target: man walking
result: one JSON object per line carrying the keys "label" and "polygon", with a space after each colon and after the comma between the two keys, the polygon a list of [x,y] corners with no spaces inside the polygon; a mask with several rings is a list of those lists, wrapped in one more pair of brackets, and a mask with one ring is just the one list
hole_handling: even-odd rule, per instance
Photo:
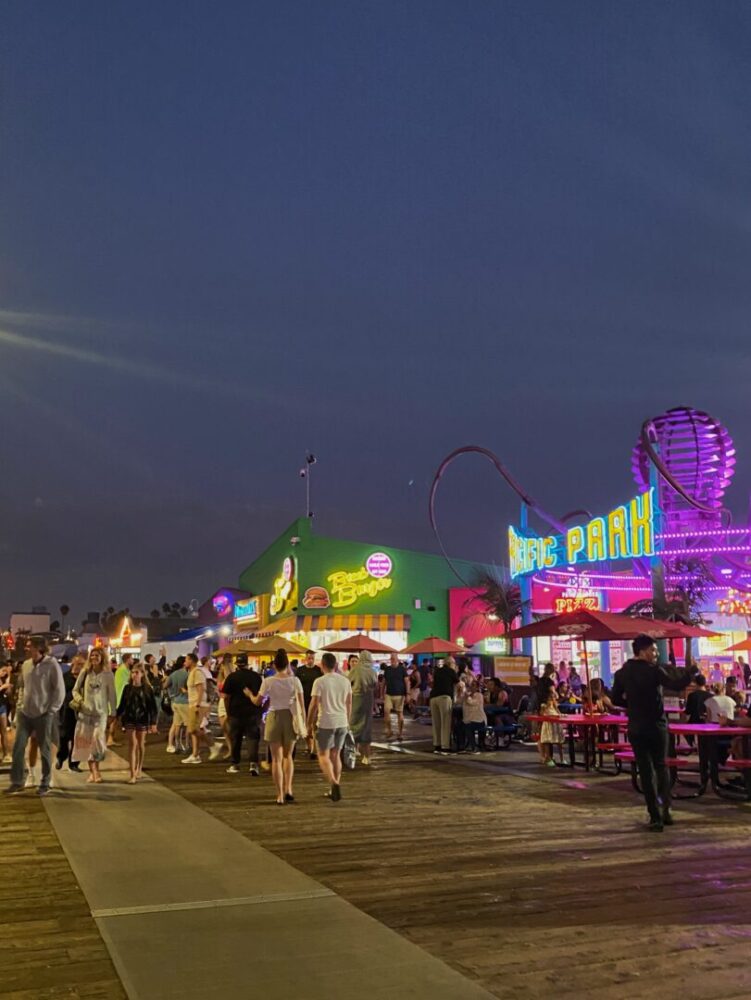
{"label": "man walking", "polygon": [[179,664],[167,678],[167,691],[173,710],[172,723],[168,733],[166,753],[175,753],[179,751],[188,750],[188,694],[187,690],[188,672],[184,665],[185,657],[181,657],[177,660]]}
{"label": "man walking", "polygon": [[628,736],[633,749],[650,820],[648,830],[661,833],[664,825],[673,825],[673,819],[670,810],[670,777],[665,763],[668,730],[662,695],[663,687],[675,691],[683,691],[699,672],[697,667],[678,668],[670,665],[658,664],[658,652],[654,639],[642,634],[633,640],[632,646],[634,657],[626,662],[615,674],[611,698],[614,704],[625,707],[628,715]]}
{"label": "man walking", "polygon": [[25,751],[29,737],[33,734],[36,738],[42,760],[42,778],[37,792],[42,797],[50,791],[51,769],[51,745],[56,718],[65,698],[63,676],[57,661],[49,655],[46,638],[34,636],[30,639],[29,644],[32,666],[24,680],[23,708],[16,713],[16,732],[13,750],[10,785],[7,791],[11,794],[22,791],[25,781]]}
{"label": "man walking", "polygon": [[390,663],[384,667],[385,683],[384,710],[384,722],[385,738],[390,741],[393,737],[391,718],[392,710],[397,716],[397,741],[401,742],[403,738],[404,716],[404,707],[407,691],[407,669],[399,660],[398,653],[390,653]]}
{"label": "man walking", "polygon": [[186,664],[189,670],[187,683],[188,703],[188,730],[191,742],[191,753],[183,759],[182,764],[202,764],[200,753],[200,743],[203,738],[210,749],[210,759],[215,760],[221,748],[221,744],[214,745],[207,728],[203,730],[202,725],[210,710],[210,706],[208,698],[206,677],[196,654],[191,652],[186,658]]}
{"label": "man walking", "polygon": [[258,695],[262,682],[261,676],[248,667],[248,657],[244,654],[237,657],[237,667],[224,681],[222,693],[227,709],[229,734],[231,745],[232,761],[226,772],[235,775],[240,771],[242,741],[244,736],[248,742],[250,764],[249,769],[250,775],[256,777],[259,773],[259,749],[262,708],[255,705],[245,692],[247,688],[253,695]]}
{"label": "man walking", "polygon": [[336,657],[330,653],[324,653],[321,660],[322,676],[315,680],[307,720],[309,734],[313,734],[317,720],[318,726],[317,735],[318,757],[320,769],[331,786],[328,795],[335,803],[341,799],[341,777],[342,769],[341,752],[348,730],[352,701],[352,687],[347,677],[336,672]]}
{"label": "man walking", "polygon": [[[309,711],[312,695],[312,689],[315,681],[323,675],[320,667],[315,664],[315,653],[311,650],[307,650],[304,664],[298,667],[296,671],[296,675],[302,686],[306,715]],[[315,759],[313,734],[310,729],[306,741],[310,759]]]}

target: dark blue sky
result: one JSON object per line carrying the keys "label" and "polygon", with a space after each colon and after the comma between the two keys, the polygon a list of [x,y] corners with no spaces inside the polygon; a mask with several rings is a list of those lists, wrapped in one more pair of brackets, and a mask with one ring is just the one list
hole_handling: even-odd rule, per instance
{"label": "dark blue sky", "polygon": [[[439,459],[456,445],[479,442],[497,451],[532,493],[556,513],[580,505],[602,510],[631,494],[630,452],[642,419],[683,402],[708,409],[727,423],[740,451],[731,505],[744,513],[751,476],[748,321],[751,314],[751,11],[741,3],[459,2],[92,3],[0,5],[0,373],[7,429],[0,439],[0,614],[35,603],[69,602],[77,613],[114,602],[145,611],[164,600],[200,598],[227,582],[305,506],[298,469],[307,447],[318,454],[314,504],[319,531],[418,547],[433,547],[426,515],[427,487]],[[489,469],[470,459],[448,474],[439,503],[446,542],[457,555],[498,560],[515,502]]]}

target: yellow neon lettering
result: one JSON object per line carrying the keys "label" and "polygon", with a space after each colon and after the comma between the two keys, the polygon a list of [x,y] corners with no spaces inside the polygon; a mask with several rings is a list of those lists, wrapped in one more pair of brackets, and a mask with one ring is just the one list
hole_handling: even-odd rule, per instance
{"label": "yellow neon lettering", "polygon": [[567,556],[567,560],[569,564],[573,564],[577,562],[580,555],[584,552],[585,542],[585,536],[584,529],[580,526],[576,526],[569,529],[566,536]]}
{"label": "yellow neon lettering", "polygon": [[555,551],[556,542],[555,538],[548,537],[543,540],[542,567],[550,569],[557,565],[557,555]]}
{"label": "yellow neon lettering", "polygon": [[627,529],[627,511],[625,506],[619,506],[608,515],[608,541],[609,555],[610,559],[627,558],[631,554]]}
{"label": "yellow neon lettering", "polygon": [[597,517],[590,521],[587,527],[587,561],[592,562],[607,559],[605,528],[605,522],[603,517]]}
{"label": "yellow neon lettering", "polygon": [[653,499],[653,490],[650,490],[630,500],[630,518],[631,554],[635,557],[654,555]]}

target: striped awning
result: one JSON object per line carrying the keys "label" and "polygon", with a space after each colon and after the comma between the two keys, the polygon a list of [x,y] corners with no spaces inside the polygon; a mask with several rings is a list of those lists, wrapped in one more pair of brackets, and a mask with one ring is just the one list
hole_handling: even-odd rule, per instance
{"label": "striped awning", "polygon": [[357,615],[335,614],[306,614],[304,615],[288,615],[257,630],[237,631],[231,638],[236,639],[249,638],[254,639],[265,638],[275,635],[328,630],[339,631],[361,631],[370,632],[401,631],[408,632],[411,627],[411,615]]}
{"label": "striped awning", "polygon": [[411,624],[411,617],[407,615],[356,615],[334,614],[320,614],[316,615],[296,615],[296,630],[304,632],[329,630],[338,631],[363,631],[367,632],[390,631],[409,631]]}

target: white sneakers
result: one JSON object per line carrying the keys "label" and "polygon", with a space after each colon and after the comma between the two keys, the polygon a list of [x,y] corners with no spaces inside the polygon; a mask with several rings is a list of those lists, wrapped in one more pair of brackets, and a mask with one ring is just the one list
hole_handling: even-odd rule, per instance
{"label": "white sneakers", "polygon": [[217,741],[212,744],[209,753],[209,760],[214,761],[218,760],[221,755],[224,748],[223,743]]}
{"label": "white sneakers", "polygon": [[177,748],[173,746],[168,745],[166,748],[166,752],[170,754],[174,754],[177,752]]}
{"label": "white sneakers", "polygon": [[233,764],[226,769],[226,773],[232,774],[236,774],[239,773],[239,768]]}
{"label": "white sneakers", "polygon": [[201,756],[195,756],[192,754],[182,760],[182,764],[202,764]]}

